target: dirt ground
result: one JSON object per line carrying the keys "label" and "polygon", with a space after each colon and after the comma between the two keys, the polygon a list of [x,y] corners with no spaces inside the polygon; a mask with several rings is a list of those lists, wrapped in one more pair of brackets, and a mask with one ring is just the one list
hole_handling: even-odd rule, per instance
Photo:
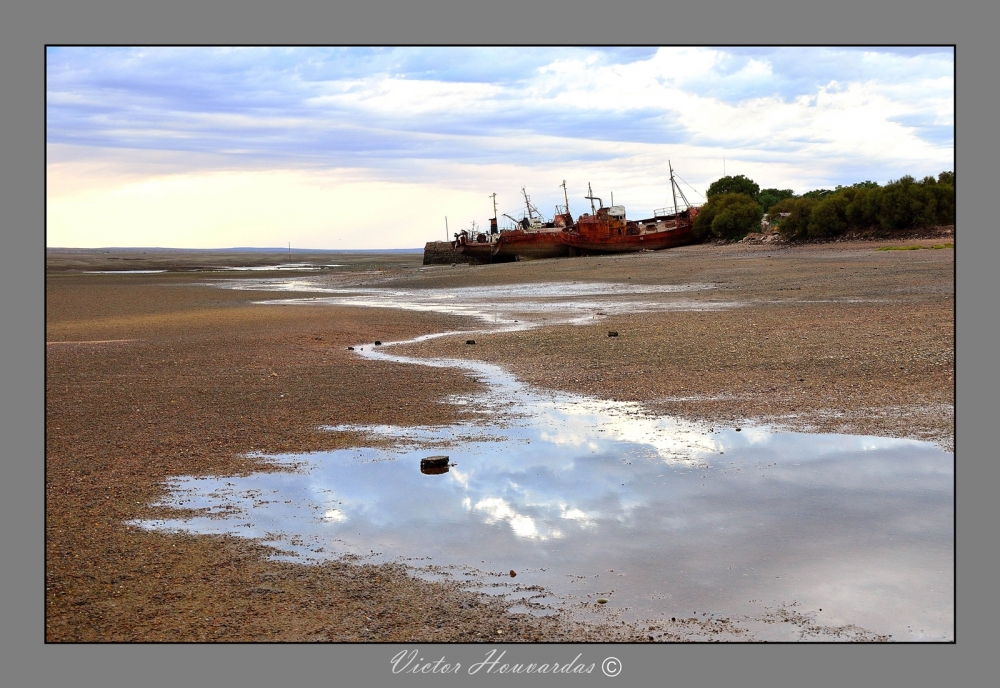
{"label": "dirt ground", "polygon": [[[657,284],[709,284],[715,287],[682,294],[692,308],[665,312],[596,316],[592,324],[558,326],[477,337],[475,348],[465,346],[465,337],[442,338],[406,347],[406,353],[427,356],[472,357],[502,364],[533,385],[621,400],[641,402],[658,412],[714,423],[762,423],[799,430],[919,438],[953,449],[954,363],[954,249],[876,251],[884,243],[858,242],[784,247],[739,245],[685,247],[664,252],[480,267],[422,282],[445,287],[507,279],[515,271],[522,281],[576,280]],[[902,241],[905,246],[937,246],[941,239]],[[729,302],[737,305],[717,311],[714,307]]]}
{"label": "dirt ground", "polygon": [[[126,522],[154,516],[165,478],[175,475],[248,473],[262,468],[247,452],[278,453],[342,448],[351,438],[319,430],[323,424],[429,424],[455,422],[456,407],[443,402],[451,394],[472,392],[477,384],[458,371],[361,360],[346,346],[482,325],[468,318],[382,309],[254,304],[275,293],[223,290],[206,283],[228,275],[180,273],[100,275],[68,271],[64,265],[52,269],[47,280],[46,458],[47,636],[48,641],[408,641],[669,640],[713,633],[711,629],[633,627],[609,620],[596,624],[510,613],[503,601],[448,584],[417,580],[399,566],[362,566],[344,562],[307,566],[269,561],[267,547],[234,537],[174,535],[143,531]],[[692,246],[659,253],[485,266],[442,266],[420,271],[420,255],[371,260],[332,281],[431,287],[569,280],[715,285],[684,298],[740,303],[727,311],[691,310],[615,316],[577,327],[566,325],[478,337],[475,348],[454,337],[407,347],[407,354],[469,356],[502,363],[533,385],[643,402],[653,409],[714,423],[778,422],[796,428],[929,439],[953,447],[954,311],[954,252],[950,249],[878,251],[874,242],[805,246]],[[101,252],[71,266],[105,269]],[[902,241],[930,247],[941,239]]]}

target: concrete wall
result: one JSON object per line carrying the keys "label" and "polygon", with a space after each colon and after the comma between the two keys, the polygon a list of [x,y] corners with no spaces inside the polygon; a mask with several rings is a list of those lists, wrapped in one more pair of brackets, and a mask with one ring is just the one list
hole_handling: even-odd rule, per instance
{"label": "concrete wall", "polygon": [[471,263],[476,262],[455,251],[450,242],[445,242],[437,241],[435,242],[427,242],[424,249],[423,260],[424,265],[438,264]]}

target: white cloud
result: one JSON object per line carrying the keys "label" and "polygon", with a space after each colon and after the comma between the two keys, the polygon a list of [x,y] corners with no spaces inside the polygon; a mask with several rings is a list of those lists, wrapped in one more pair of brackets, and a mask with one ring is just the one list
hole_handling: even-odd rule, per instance
{"label": "white cloud", "polygon": [[479,500],[475,505],[475,510],[484,512],[486,516],[486,522],[491,524],[506,520],[513,532],[519,537],[531,539],[544,540],[562,537],[562,532],[557,529],[549,529],[544,533],[540,531],[533,518],[515,511],[505,499],[493,497]]}
{"label": "white cloud", "polygon": [[[699,193],[724,172],[749,175],[764,187],[807,189],[869,179],[882,182],[908,173],[919,177],[952,168],[953,79],[948,55],[908,55],[828,49],[775,49],[747,55],[738,50],[663,47],[646,59],[619,62],[598,51],[528,52],[538,63],[501,82],[477,80],[476,71],[456,80],[448,51],[422,53],[413,73],[386,72],[392,60],[379,58],[365,75],[365,55],[347,70],[308,64],[309,51],[197,51],[149,49],[101,53],[89,69],[73,70],[74,56],[86,56],[87,50],[64,51],[52,57],[49,99],[49,245],[274,246],[287,242],[319,248],[417,247],[442,235],[445,214],[456,228],[490,217],[489,193],[498,192],[502,212],[518,208],[522,184],[546,213],[563,200],[558,185],[565,178],[577,213],[588,181],[599,195],[614,193],[634,218],[666,204],[667,159]],[[199,54],[207,61],[196,79],[181,80]],[[98,76],[106,71],[116,86],[112,92]],[[268,81],[261,85],[255,60],[260,60]],[[703,200],[684,186],[694,203]]]}

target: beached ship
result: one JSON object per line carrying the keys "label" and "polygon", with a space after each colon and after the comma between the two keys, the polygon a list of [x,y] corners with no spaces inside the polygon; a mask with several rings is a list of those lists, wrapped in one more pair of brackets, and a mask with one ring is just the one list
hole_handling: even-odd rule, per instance
{"label": "beached ship", "polygon": [[516,256],[512,254],[499,254],[499,233],[496,216],[491,221],[490,232],[478,231],[474,223],[472,229],[456,233],[452,245],[457,253],[470,258],[480,263],[509,262],[516,260]]}
{"label": "beached ship", "polygon": [[[572,217],[568,210],[568,199],[565,207],[557,207],[553,221],[547,221],[531,202],[526,190],[522,188],[526,210],[522,218],[516,218],[503,214],[514,223],[514,228],[498,230],[495,194],[491,195],[494,202],[494,216],[491,220],[490,233],[480,232],[472,234],[465,232],[456,235],[455,250],[462,254],[484,263],[564,257],[568,255],[568,248],[561,236],[572,226]],[[565,198],[565,180],[563,184]]]}
{"label": "beached ship", "polygon": [[587,199],[591,201],[591,213],[582,214],[575,223],[570,212],[565,179],[563,183],[565,206],[556,206],[556,214],[550,223],[536,209],[523,187],[526,211],[520,219],[503,214],[515,224],[513,229],[498,229],[495,194],[494,198],[494,216],[491,220],[490,232],[464,231],[455,235],[454,247],[457,252],[483,263],[541,259],[558,257],[636,252],[646,250],[661,250],[696,242],[692,226],[699,209],[690,204],[676,181],[672,166],[669,162],[673,207],[655,210],[652,217],[635,221],[627,220],[625,207],[621,205],[604,206],[602,199],[594,195],[589,184]]}
{"label": "beached ship", "polygon": [[557,206],[552,222],[546,220],[532,203],[524,188],[522,188],[526,209],[525,215],[518,221],[506,214],[505,216],[517,223],[515,228],[501,231],[499,235],[499,254],[515,256],[517,260],[533,260],[568,256],[568,248],[563,240],[563,234],[572,227],[573,221],[568,209],[568,201],[564,180],[562,184],[566,206]]}
{"label": "beached ship", "polygon": [[[563,239],[571,256],[636,252],[646,250],[659,250],[695,243],[692,225],[699,209],[690,205],[675,180],[671,164],[670,169],[670,180],[674,203],[673,208],[665,208],[654,211],[653,217],[635,221],[628,220],[624,206],[618,205],[604,207],[602,199],[593,195],[588,183],[589,194],[586,198],[591,201],[592,214],[581,215],[572,230],[564,234]],[[678,194],[684,205],[683,211],[678,204]]]}

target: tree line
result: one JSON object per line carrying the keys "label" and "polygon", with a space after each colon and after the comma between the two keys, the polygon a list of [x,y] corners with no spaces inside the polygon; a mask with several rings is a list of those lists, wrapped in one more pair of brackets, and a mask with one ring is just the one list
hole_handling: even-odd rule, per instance
{"label": "tree line", "polygon": [[693,227],[695,234],[702,239],[717,238],[730,241],[739,240],[751,232],[760,230],[762,217],[767,213],[772,226],[790,241],[839,236],[850,230],[878,228],[885,230],[915,228],[938,225],[953,225],[955,220],[955,172],[945,171],[936,177],[928,176],[918,181],[913,176],[904,176],[883,186],[869,181],[828,189],[817,189],[797,196],[791,189],[760,189],[757,183],[743,175],[727,176],[713,182],[706,193],[707,201],[695,219]]}

